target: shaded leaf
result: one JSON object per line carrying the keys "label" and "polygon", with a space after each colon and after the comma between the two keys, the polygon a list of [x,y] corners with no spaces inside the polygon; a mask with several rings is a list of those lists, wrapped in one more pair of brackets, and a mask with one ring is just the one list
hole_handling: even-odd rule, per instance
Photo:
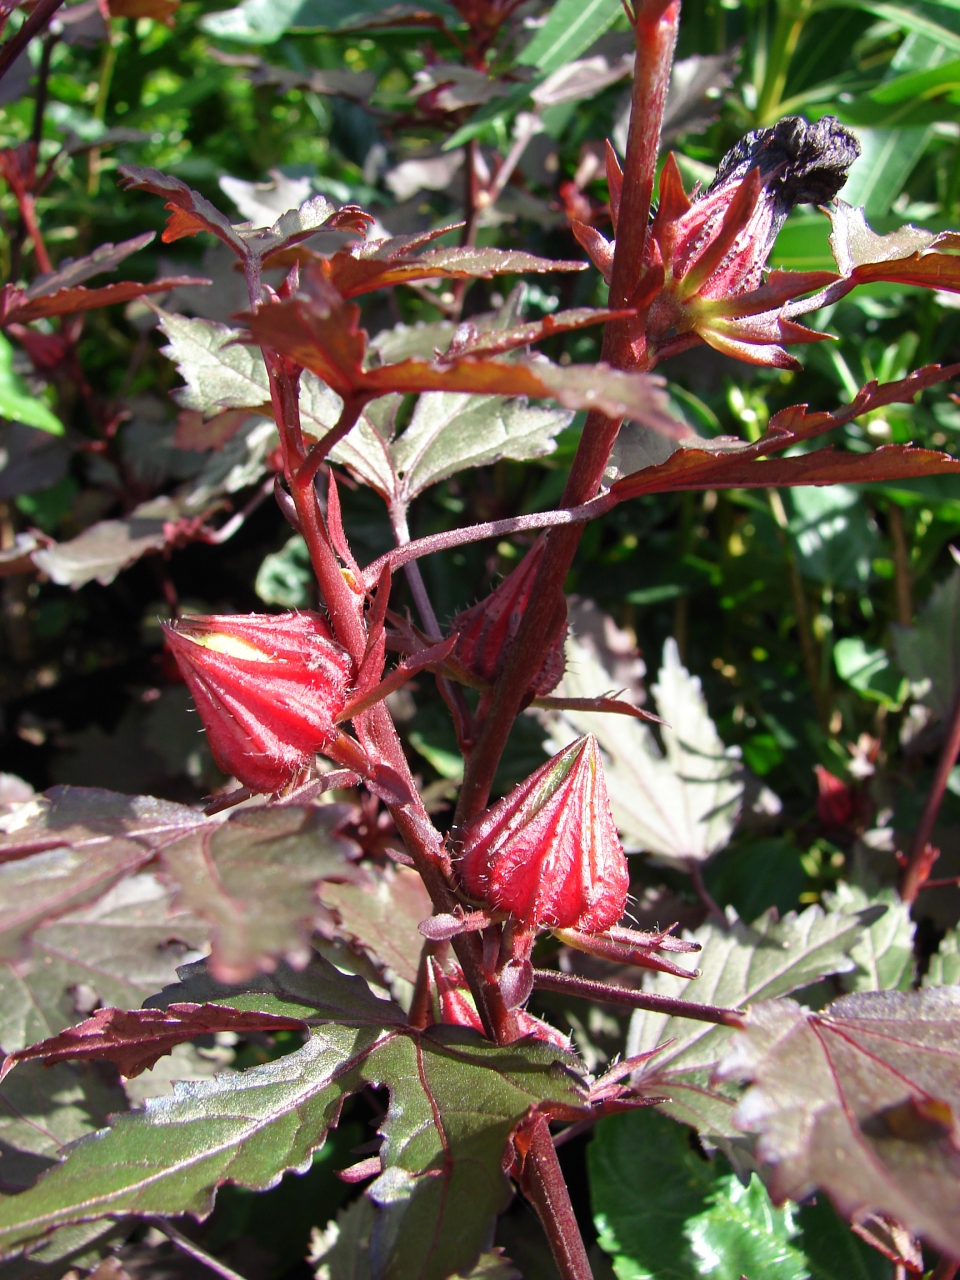
{"label": "shaded leaf", "polygon": [[[647,982],[647,989],[674,998],[729,1008],[743,1007],[759,1000],[770,1000],[811,984],[828,974],[849,972],[854,966],[848,955],[877,911],[861,917],[826,912],[814,905],[799,915],[792,912],[779,921],[771,910],[748,926],[728,908],[728,929],[709,922],[690,936],[701,945],[699,977],[691,983],[661,972]],[[730,1043],[731,1029],[638,1010],[632,1017],[627,1043],[628,1057],[661,1047],[659,1052],[633,1077],[645,1096],[670,1098],[660,1109],[675,1119],[694,1126],[712,1138],[729,1138],[738,1133],[731,1120],[736,1098],[726,1087],[711,1088],[710,1077]]]}
{"label": "shaded leaf", "polygon": [[147,797],[131,797],[91,788],[55,787],[0,821],[0,956],[16,956],[22,938],[33,926],[102,896],[121,878],[143,867],[165,846],[206,821],[195,809]]}
{"label": "shaded leaf", "polygon": [[160,497],[141,504],[126,518],[100,521],[92,525],[77,537],[67,542],[53,544],[34,553],[33,562],[57,584],[76,588],[92,580],[108,586],[123,569],[135,562],[148,552],[161,550],[167,543],[171,525],[182,515],[175,502],[167,497]]}
{"label": "shaded leaf", "polygon": [[351,28],[402,25],[435,25],[440,16],[456,25],[458,19],[455,11],[438,0],[417,0],[413,2],[387,3],[381,0],[284,0],[245,0],[239,7],[205,15],[200,24],[203,30],[216,37],[258,44],[276,41],[288,30],[346,30]]}
{"label": "shaded leaf", "polygon": [[957,1109],[960,1105],[960,990],[952,986],[912,992],[873,992],[848,995],[815,1014],[790,1001],[764,1002],[751,1009],[745,1031],[737,1033],[731,1052],[720,1068],[723,1077],[750,1080],[751,1086],[737,1110],[736,1124],[759,1134],[758,1153],[768,1166],[773,1197],[803,1199],[818,1187],[829,1194],[845,1217],[884,1212],[949,1254],[960,1257],[960,1183],[958,1168]]}
{"label": "shaded leaf", "polygon": [[805,577],[839,587],[862,588],[870,577],[872,562],[881,555],[882,546],[876,524],[871,518],[862,496],[856,489],[841,484],[817,487],[799,488],[790,493],[789,500],[792,515],[789,532],[800,569]]}
{"label": "shaded leaf", "polygon": [[112,1061],[123,1077],[131,1078],[152,1067],[175,1046],[200,1036],[228,1031],[242,1035],[251,1031],[301,1030],[306,1025],[301,1021],[265,1013],[233,1010],[220,1006],[183,1003],[167,1005],[165,1009],[122,1010],[114,1008],[100,1008],[87,1020],[65,1030],[58,1035],[8,1055],[0,1068],[0,1081],[20,1062],[39,1059],[49,1066],[59,1062],[91,1059]]}
{"label": "shaded leaf", "polygon": [[72,1024],[80,1014],[98,1003],[133,1009],[175,977],[176,967],[185,952],[202,947],[208,938],[208,927],[193,915],[171,911],[172,890],[147,872],[122,879],[99,900],[35,930],[26,953],[0,967],[0,1044],[9,1053],[49,1036]]}
{"label": "shaded leaf", "polygon": [[[376,1205],[366,1196],[362,1196],[348,1204],[321,1232],[315,1229],[309,1260],[315,1267],[316,1280],[371,1280],[370,1246],[377,1215]],[[521,1276],[499,1247],[481,1254],[476,1264],[470,1270],[457,1273],[466,1280],[522,1280]]]}
{"label": "shaded leaf", "polygon": [[186,385],[173,393],[178,405],[209,414],[219,409],[236,408],[254,409],[264,407],[270,403],[269,382],[262,355],[257,349],[239,344],[237,331],[214,321],[169,313],[157,308],[161,328],[169,343],[161,352],[174,362]]}
{"label": "shaded leaf", "polygon": [[891,628],[897,661],[912,683],[914,695],[941,718],[947,717],[960,690],[960,569],[955,568],[950,576],[936,586],[918,616],[916,626],[909,628],[894,624]]}
{"label": "shaded leaf", "polygon": [[527,404],[524,400],[495,396],[472,396],[442,392],[420,395],[408,428],[390,448],[394,468],[402,478],[399,490],[404,499],[411,500],[426,488],[466,468],[492,464],[502,458],[523,460],[545,456],[555,450],[555,436],[571,423],[573,415],[571,411]]}
{"label": "shaded leaf", "polygon": [[65,1160],[27,1193],[0,1201],[0,1247],[8,1252],[58,1225],[110,1214],[208,1212],[216,1187],[226,1179],[257,1190],[274,1184],[284,1169],[305,1169],[337,1117],[343,1098],[367,1082],[389,1087],[392,1104],[383,1125],[382,1174],[369,1190],[379,1209],[371,1243],[372,1275],[397,1280],[440,1280],[473,1264],[510,1192],[500,1164],[508,1135],[528,1110],[548,1100],[577,1107],[583,1098],[574,1077],[555,1066],[564,1056],[545,1045],[530,1042],[501,1048],[482,1042],[476,1035],[448,1027],[422,1036],[330,1025],[316,1032],[303,1049],[261,1067],[176,1089],[171,1098],[148,1100],[144,1111],[116,1118],[112,1127],[74,1146]]}
{"label": "shaded leaf", "polygon": [[[651,729],[633,718],[569,711],[561,712],[553,741],[557,749],[583,732],[593,732],[609,762],[605,764],[605,776],[613,814],[626,848],[651,853],[660,861],[683,867],[692,859],[703,862],[727,844],[736,824],[743,791],[742,771],[736,756],[724,746],[707,711],[699,680],[681,664],[675,640],[666,641],[658,684],[653,687],[658,712],[666,723],[661,731],[665,754],[661,754]],[[564,697],[595,696],[611,687],[613,673],[604,669],[596,656],[570,635],[566,643],[567,664],[562,689]]]}
{"label": "shaded leaf", "polygon": [[[66,258],[59,263],[54,271],[36,276],[24,290],[24,296],[31,301],[75,286],[99,274],[114,271],[126,258],[150,244],[155,237],[155,232],[147,232],[119,244],[105,243],[89,254],[77,259]],[[102,145],[102,138],[98,138],[98,145]]]}
{"label": "shaded leaf", "polygon": [[367,883],[324,883],[320,890],[322,903],[336,912],[340,926],[338,933],[367,952],[378,965],[388,968],[405,981],[415,984],[423,940],[417,926],[433,913],[431,901],[419,875],[409,868],[399,866],[370,876]]}
{"label": "shaded leaf", "polygon": [[364,874],[347,860],[353,846],[334,833],[345,815],[342,806],[325,805],[304,809],[287,806],[236,810],[224,824],[198,823],[196,833],[162,850],[163,871],[178,885],[177,903],[210,922],[213,970],[225,981],[240,981],[273,964],[278,956],[303,963],[309,955],[308,942],[317,916],[316,885],[326,877],[347,880],[361,879]]}
{"label": "shaded leaf", "polygon": [[864,697],[881,703],[891,709],[899,709],[905,699],[907,691],[906,682],[898,675],[885,650],[881,648],[869,648],[860,637],[845,637],[834,645],[833,657],[837,674]]}

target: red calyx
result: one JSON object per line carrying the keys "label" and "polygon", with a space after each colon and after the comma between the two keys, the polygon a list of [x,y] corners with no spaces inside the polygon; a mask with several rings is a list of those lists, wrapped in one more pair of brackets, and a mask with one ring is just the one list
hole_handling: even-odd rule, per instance
{"label": "red calyx", "polygon": [[351,658],[333,639],[325,620],[315,612],[275,615],[188,616],[164,627],[166,641],[193,696],[218,766],[256,792],[276,792],[295,779],[316,753],[339,736],[336,718],[344,707],[353,673]]}
{"label": "red calyx", "polygon": [[575,928],[586,933],[598,933],[617,923],[624,911],[629,883],[627,864],[610,810],[598,745],[593,735],[586,735],[559,753],[463,831],[459,871],[466,892],[499,910],[509,912],[525,928]]}
{"label": "red calyx", "polygon": [[[486,599],[457,615],[451,623],[451,631],[458,636],[455,655],[478,678],[492,685],[499,674],[525,611],[545,546],[545,539],[541,537],[521,562]],[[527,692],[526,702],[549,693],[560,681],[565,666],[564,643],[567,628],[565,608],[561,598],[553,626],[554,634],[540,670]]]}

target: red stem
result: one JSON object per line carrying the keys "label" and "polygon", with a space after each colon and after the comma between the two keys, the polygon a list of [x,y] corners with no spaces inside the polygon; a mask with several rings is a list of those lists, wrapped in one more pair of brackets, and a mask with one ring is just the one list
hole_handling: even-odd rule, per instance
{"label": "red stem", "polygon": [[901,887],[901,896],[904,902],[912,904],[929,873],[932,861],[927,851],[938,813],[944,797],[949,776],[960,753],[960,692],[955,699],[948,724],[946,736],[931,787],[912,844],[908,862],[903,875]]}
{"label": "red stem", "polygon": [[521,1190],[536,1211],[546,1234],[561,1280],[593,1280],[593,1275],[573,1209],[568,1190],[550,1134],[548,1121],[542,1116],[535,1120],[520,1179]]}
{"label": "red stem", "polygon": [[565,974],[550,970],[534,969],[534,988],[601,1002],[622,1005],[689,1019],[740,1028],[745,1025],[743,1014],[736,1010],[699,1004]]}
{"label": "red stem", "polygon": [[954,1280],[960,1270],[960,1262],[943,1255],[931,1275],[931,1280]]}
{"label": "red stem", "polygon": [[40,0],[36,7],[17,32],[0,47],[0,78],[4,75],[12,64],[33,38],[42,32],[65,0]]}
{"label": "red stem", "polygon": [[[609,302],[612,307],[622,307],[634,294],[641,277],[663,110],[667,92],[679,17],[679,1],[647,0],[637,14],[635,29],[638,57]],[[550,627],[560,605],[564,583],[582,535],[580,526],[568,525],[551,534],[516,637],[509,652],[474,749],[467,761],[455,821],[461,824],[478,814],[486,805],[499,761],[529,685],[540,667],[552,632]],[[622,421],[593,412],[587,418],[562,501],[563,507],[578,507],[595,497]],[[645,368],[646,354],[643,345],[644,316],[631,320],[610,321],[605,328],[602,358],[619,368]]]}

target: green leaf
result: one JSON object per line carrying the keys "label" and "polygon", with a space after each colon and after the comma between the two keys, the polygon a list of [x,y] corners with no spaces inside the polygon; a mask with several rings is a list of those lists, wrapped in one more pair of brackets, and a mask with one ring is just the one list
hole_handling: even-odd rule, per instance
{"label": "green leaf", "polygon": [[177,959],[184,951],[203,948],[208,938],[208,927],[194,915],[170,910],[173,890],[146,872],[123,880],[96,902],[43,925],[34,932],[28,950],[0,967],[0,1045],[9,1053],[46,1038],[75,1023],[80,998],[87,1010],[95,1004],[133,1009],[166,984],[175,981]]}
{"label": "green leaf", "polygon": [[916,626],[909,628],[893,624],[891,628],[897,661],[912,683],[912,693],[942,719],[949,715],[960,686],[960,568],[955,568],[949,577],[937,585],[919,613]]}
{"label": "green leaf", "polygon": [[[844,199],[851,205],[865,207],[868,217],[886,214],[934,137],[934,127],[928,124],[914,127],[858,130],[862,153],[852,168],[844,190]],[[861,6],[911,32],[895,54],[885,78],[892,81],[905,72],[929,70],[948,59],[948,48],[960,53],[960,27],[956,10],[951,15],[949,7],[915,1],[909,5],[865,3]],[[955,32],[946,29],[937,19],[949,17],[957,28]]]}
{"label": "green leaf", "polygon": [[929,966],[922,983],[922,987],[953,986],[960,985],[960,929],[955,929],[948,932],[941,941],[937,951],[930,957]]}
{"label": "green leaf", "polygon": [[394,467],[402,478],[401,491],[405,500],[411,500],[428,487],[464,469],[491,464],[503,458],[522,460],[543,457],[556,448],[555,437],[570,424],[574,415],[572,411],[529,404],[522,398],[437,392],[420,395],[409,426],[391,448]]}
{"label": "green leaf", "polygon": [[286,1169],[306,1171],[346,1097],[369,1083],[388,1087],[392,1101],[383,1126],[382,1173],[368,1192],[379,1208],[371,1242],[372,1271],[376,1280],[441,1280],[473,1263],[482,1249],[495,1216],[510,1197],[501,1162],[507,1138],[521,1117],[546,1099],[577,1106],[583,1098],[575,1077],[556,1065],[564,1056],[543,1043],[531,1042],[500,1048],[457,1028],[420,1035],[328,1024],[295,1053],[237,1074],[176,1087],[171,1097],[149,1100],[142,1111],[117,1117],[111,1127],[73,1146],[63,1162],[22,1195],[0,1199],[0,1248],[8,1253],[58,1225],[110,1215],[208,1213],[217,1187],[226,1179],[255,1190],[272,1186]]}
{"label": "green leaf", "polygon": [[722,1160],[708,1160],[691,1146],[688,1130],[651,1110],[643,1110],[601,1120],[588,1150],[592,1205],[601,1247],[611,1255],[618,1280],[695,1280],[702,1275],[722,1280],[738,1280],[745,1275],[765,1280],[805,1280],[809,1273],[802,1253],[791,1242],[798,1234],[791,1208],[775,1209],[755,1173],[745,1188]]}
{"label": "green leaf", "polygon": [[[647,851],[663,862],[684,867],[691,858],[702,862],[727,844],[737,821],[743,788],[737,757],[725,747],[709,715],[699,680],[682,665],[674,639],[664,644],[662,668],[653,690],[657,709],[666,724],[661,733],[666,754],[662,756],[650,728],[634,718],[576,711],[558,713],[552,739],[556,751],[586,731],[595,735],[605,755],[605,775],[614,817],[627,849]],[[567,666],[561,691],[565,697],[597,697],[614,687],[613,673],[605,668],[596,655],[571,634],[566,645]]]}
{"label": "green leaf", "polygon": [[55,435],[64,435],[64,426],[44,401],[31,395],[22,379],[13,370],[13,347],[4,335],[0,332],[0,417],[25,424]]}
{"label": "green leaf", "polygon": [[730,1053],[718,1069],[720,1077],[751,1082],[734,1118],[739,1127],[758,1133],[757,1155],[769,1169],[769,1185],[774,1199],[804,1199],[817,1188],[829,1194],[843,1215],[853,1219],[868,1212],[889,1216],[951,1257],[960,1256],[960,1182],[957,1178],[953,1117],[960,1100],[960,988],[942,987],[916,991],[857,992],[843,997],[816,1014],[789,1000],[764,1002],[751,1008],[745,1030],[736,1034]]}
{"label": "green leaf", "polygon": [[911,919],[909,905],[902,902],[894,890],[889,888],[882,889],[872,897],[859,887],[842,882],[825,900],[830,910],[855,916],[877,906],[886,907],[882,914],[866,927],[849,954],[857,968],[842,975],[843,986],[848,991],[907,990],[912,988],[915,969],[913,943],[915,925]]}
{"label": "green leaf", "polygon": [[861,637],[847,637],[834,644],[833,657],[838,675],[866,698],[880,703],[889,709],[900,709],[908,693],[906,683],[895,671],[885,650],[881,648],[869,648]]}
{"label": "green leaf", "polygon": [[859,1238],[840,1217],[827,1197],[819,1197],[816,1202],[803,1205],[797,1212],[797,1219],[803,1231],[802,1242],[812,1280],[893,1280],[893,1265],[882,1255]]}
{"label": "green leaf", "polygon": [[[826,975],[851,971],[850,949],[859,941],[864,927],[880,915],[876,908],[859,916],[825,911],[813,905],[799,915],[792,912],[779,921],[772,910],[747,926],[728,908],[730,923],[726,930],[709,922],[690,936],[701,943],[701,976],[690,982],[658,972],[647,985],[647,989],[669,997],[733,1009],[774,998],[806,986]],[[710,1077],[729,1044],[732,1032],[726,1027],[638,1011],[632,1017],[627,1042],[627,1056],[661,1049],[633,1078],[647,1097],[669,1096],[661,1110],[715,1138],[732,1137],[738,1133],[731,1123],[734,1100],[725,1089],[710,1090]]]}
{"label": "green leaf", "polygon": [[805,577],[836,586],[860,588],[870,577],[872,560],[880,554],[881,546],[878,533],[868,514],[863,498],[856,489],[842,485],[800,487],[790,490],[790,504],[793,514],[790,524],[790,533],[801,571]]}
{"label": "green leaf", "polygon": [[910,4],[888,3],[883,0],[824,0],[819,8],[857,8],[873,14],[902,31],[910,32],[952,52],[960,52],[960,29],[955,6],[949,3],[941,3],[937,0],[911,0]]}
{"label": "green leaf", "polygon": [[417,0],[413,3],[393,3],[389,0],[302,0],[247,0],[237,8],[206,15],[198,24],[206,33],[217,38],[253,44],[273,43],[289,31],[343,30],[367,26],[390,26],[393,21],[427,14],[445,17],[453,25],[458,25],[458,16],[454,10],[437,0]]}
{"label": "green leaf", "polygon": [[518,62],[538,68],[541,72],[550,73],[578,58],[597,41],[619,16],[622,10],[618,0],[557,0],[546,22],[518,57]]}
{"label": "green leaf", "polygon": [[159,857],[164,878],[177,888],[176,905],[209,925],[213,965],[222,978],[240,981],[283,957],[306,961],[309,938],[321,912],[316,899],[317,884],[326,876],[363,882],[365,872],[349,859],[352,847],[335,833],[345,814],[341,806],[250,808],[207,819],[201,811],[144,797],[130,797],[96,789],[58,787],[19,808],[7,825],[16,827],[0,839],[0,889],[0,957],[17,955],[23,940],[36,925],[102,896],[117,882]]}
{"label": "green leaf", "polygon": [[226,408],[255,408],[269,403],[270,395],[267,372],[259,349],[236,342],[238,330],[211,320],[187,317],[158,309],[160,329],[170,342],[161,352],[174,362],[187,385],[174,394],[181,407],[198,410],[208,414]]}
{"label": "green leaf", "polygon": [[278,552],[268,554],[262,561],[255,580],[255,589],[258,596],[264,603],[290,610],[311,608],[315,579],[311,566],[308,549],[302,535],[296,534],[291,537]]}
{"label": "green leaf", "polygon": [[798,1235],[795,1213],[791,1206],[776,1209],[758,1175],[753,1174],[748,1185],[744,1186],[735,1174],[723,1179],[712,1195],[710,1208],[687,1222],[685,1232],[697,1261],[697,1274],[713,1276],[717,1280],[740,1280],[745,1275],[754,1275],[769,1280],[807,1280],[808,1270],[805,1256],[792,1242]]}
{"label": "green leaf", "polygon": [[416,981],[423,939],[417,926],[432,914],[432,904],[420,876],[410,868],[399,866],[379,872],[372,869],[364,883],[325,882],[319,890],[322,903],[335,912],[339,922],[338,934],[365,951],[376,964],[412,984]]}

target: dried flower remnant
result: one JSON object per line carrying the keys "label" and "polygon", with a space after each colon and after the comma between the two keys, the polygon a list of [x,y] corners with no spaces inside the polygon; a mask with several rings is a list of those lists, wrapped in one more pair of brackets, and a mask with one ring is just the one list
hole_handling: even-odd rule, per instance
{"label": "dried flower remnant", "polygon": [[627,864],[611,814],[598,744],[592,735],[585,735],[555,756],[505,797],[463,830],[459,872],[466,891],[499,911],[509,912],[526,932],[542,928],[573,928],[586,933],[599,933],[616,924],[624,912],[629,882]]}
{"label": "dried flower remnant", "polygon": [[338,736],[337,717],[344,708],[353,670],[351,659],[333,639],[325,620],[314,612],[276,616],[260,615],[190,616],[164,627],[166,641],[194,698],[218,766],[257,792],[276,792],[294,780],[314,756]]}

